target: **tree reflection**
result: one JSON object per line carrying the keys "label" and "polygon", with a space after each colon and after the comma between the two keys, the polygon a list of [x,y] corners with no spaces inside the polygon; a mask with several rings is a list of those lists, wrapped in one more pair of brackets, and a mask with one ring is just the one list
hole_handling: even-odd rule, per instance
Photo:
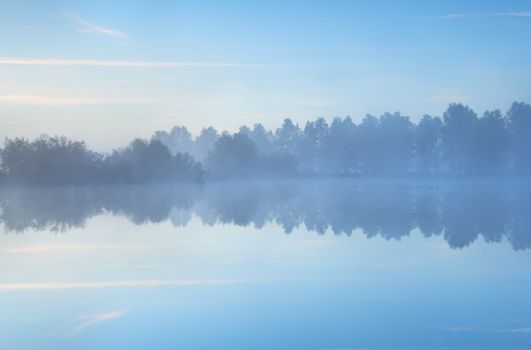
{"label": "tree reflection", "polygon": [[471,244],[481,236],[486,242],[499,242],[506,238],[516,250],[531,248],[531,186],[525,183],[506,183],[487,180],[483,182],[462,180],[430,182],[421,185],[400,181],[338,179],[334,181],[326,180],[279,181],[269,182],[251,181],[242,183],[222,182],[201,186],[122,186],[87,188],[40,189],[5,189],[0,196],[0,219],[7,232],[23,232],[29,230],[49,230],[59,232],[84,226],[89,218],[104,214],[128,217],[134,224],[157,223],[169,220],[176,227],[185,226],[195,215],[204,225],[231,224],[242,226],[253,226],[260,229],[269,223],[277,223],[288,235],[300,226],[319,234],[331,233],[350,235],[359,228],[368,238],[379,236],[385,239],[401,239],[417,228],[425,237],[442,236],[451,248],[462,248]]}

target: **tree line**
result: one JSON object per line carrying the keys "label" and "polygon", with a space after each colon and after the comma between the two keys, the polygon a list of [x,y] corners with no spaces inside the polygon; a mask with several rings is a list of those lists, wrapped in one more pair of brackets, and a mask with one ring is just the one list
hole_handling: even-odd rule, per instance
{"label": "tree line", "polygon": [[0,150],[1,162],[1,168],[0,179],[3,184],[58,185],[141,184],[153,182],[193,181],[200,183],[203,179],[204,171],[200,163],[196,161],[189,154],[181,153],[171,154],[166,146],[160,142],[135,139],[126,147],[107,154],[99,153],[89,150],[84,142],[70,140],[64,137],[48,137],[44,136],[31,141],[22,138],[6,139],[4,148]]}
{"label": "tree line", "polygon": [[307,175],[407,176],[531,176],[531,105],[521,102],[514,102],[504,116],[499,110],[487,111],[480,117],[469,107],[462,104],[451,104],[441,117],[425,115],[416,124],[400,113],[386,113],[379,117],[367,114],[358,125],[349,117],[333,119],[330,124],[323,118],[307,122],[303,128],[287,119],[276,130],[268,130],[260,123],[251,127],[243,126],[235,133],[219,132],[212,127],[204,128],[196,138],[183,126],[174,127],[171,131],[156,131],[149,140],[135,139],[126,147],[104,154],[89,150],[84,142],[73,141],[63,137],[41,137],[32,141],[21,138],[7,139],[0,153],[0,180],[4,183],[59,185],[138,183],[188,181],[202,182],[205,177],[217,178],[284,177]]}
{"label": "tree line", "polygon": [[373,176],[421,175],[469,175],[474,176],[531,175],[531,105],[515,101],[504,116],[499,110],[487,111],[480,117],[470,108],[462,104],[451,104],[441,117],[425,115],[416,124],[400,113],[386,113],[379,117],[367,114],[358,125],[349,117],[333,119],[330,124],[323,118],[308,122],[302,128],[287,118],[276,130],[268,130],[261,124],[256,124],[252,127],[242,126],[236,134],[218,133],[213,127],[205,128],[195,139],[185,127],[177,126],[169,132],[157,131],[151,139],[159,140],[173,152],[188,152],[205,164],[207,169],[214,175],[247,175],[330,174]]}

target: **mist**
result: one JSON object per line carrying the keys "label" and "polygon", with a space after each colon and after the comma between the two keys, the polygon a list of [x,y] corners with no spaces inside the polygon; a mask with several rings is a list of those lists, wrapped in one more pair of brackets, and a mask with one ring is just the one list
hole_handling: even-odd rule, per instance
{"label": "mist", "polygon": [[451,103],[441,117],[425,115],[417,124],[411,122],[409,117],[398,113],[386,113],[379,117],[366,115],[360,124],[355,124],[350,117],[334,118],[330,125],[323,117],[308,122],[302,127],[287,119],[276,129],[268,130],[260,124],[240,127],[237,133],[219,132],[212,127],[205,127],[196,138],[183,126],[177,126],[169,131],[156,131],[149,140],[135,139],[129,145],[106,154],[91,151],[83,141],[75,141],[62,137],[45,135],[31,141],[22,138],[6,139],[1,151],[0,181],[7,185],[70,185],[135,184],[186,182],[201,183],[208,180],[262,178],[296,178],[312,176],[411,177],[445,177],[466,176],[499,177],[527,176],[531,174],[531,105],[523,102],[514,102],[504,115],[499,110],[487,111],[479,117],[469,106]]}

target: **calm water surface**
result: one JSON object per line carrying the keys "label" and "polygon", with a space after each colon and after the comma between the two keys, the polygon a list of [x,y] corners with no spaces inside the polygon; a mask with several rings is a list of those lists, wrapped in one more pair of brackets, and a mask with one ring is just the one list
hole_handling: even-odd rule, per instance
{"label": "calm water surface", "polygon": [[522,181],[513,184],[466,180],[441,183],[420,183],[349,180],[327,181],[221,183],[195,187],[168,186],[60,189],[3,189],[0,194],[0,349],[414,349],[531,349],[531,187]]}

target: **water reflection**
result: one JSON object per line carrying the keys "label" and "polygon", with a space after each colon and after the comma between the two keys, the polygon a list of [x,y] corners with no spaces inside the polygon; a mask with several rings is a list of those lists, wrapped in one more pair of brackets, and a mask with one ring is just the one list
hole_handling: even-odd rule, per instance
{"label": "water reflection", "polygon": [[83,227],[89,218],[106,213],[126,217],[136,224],[158,223],[170,220],[175,227],[184,226],[196,215],[205,225],[230,224],[241,226],[252,225],[259,229],[272,222],[282,226],[285,233],[289,234],[299,227],[321,234],[328,232],[350,235],[358,228],[368,237],[380,236],[386,239],[401,239],[417,227],[425,237],[442,235],[451,248],[461,248],[469,245],[481,236],[488,242],[499,242],[505,237],[516,251],[531,247],[531,186],[524,183],[497,183],[490,181],[459,181],[439,183],[412,184],[405,182],[343,180],[332,181],[321,180],[233,183],[220,183],[194,187],[175,186],[73,188],[51,189],[7,189],[0,194],[0,219],[7,232],[23,232],[29,230],[48,230],[63,232],[76,227]]}

